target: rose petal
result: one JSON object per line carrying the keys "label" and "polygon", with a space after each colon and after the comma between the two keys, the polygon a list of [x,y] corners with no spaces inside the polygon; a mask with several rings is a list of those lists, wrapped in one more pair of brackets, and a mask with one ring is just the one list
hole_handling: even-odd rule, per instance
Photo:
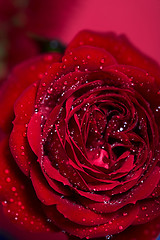
{"label": "rose petal", "polygon": [[108,235],[114,234],[118,232],[120,232],[124,230],[130,225],[131,225],[135,218],[138,211],[138,207],[133,207],[133,208],[129,206],[125,212],[128,214],[118,216],[111,221],[107,223],[92,227],[76,224],[63,217],[63,215],[59,214],[57,210],[51,207],[45,209],[47,216],[55,222],[56,222],[56,225],[60,227],[74,235],[80,238],[85,238],[83,237],[92,238],[97,237],[95,238],[102,237]]}
{"label": "rose petal", "polygon": [[81,199],[81,202],[83,202],[83,204],[91,209],[95,209],[99,212],[109,212],[116,211],[126,205],[130,203],[136,204],[135,203],[139,200],[147,198],[150,194],[151,194],[158,183],[160,178],[160,174],[159,167],[155,167],[148,177],[144,180],[138,185],[136,185],[133,189],[132,187],[132,192],[124,193],[121,195],[117,195],[113,201],[111,198],[111,201],[103,203],[95,203],[87,201]]}
{"label": "rose petal", "polygon": [[38,112],[37,112],[33,114],[29,122],[27,131],[27,135],[30,146],[31,147],[33,152],[39,157],[41,156],[42,146],[42,140],[41,125],[42,113]]}
{"label": "rose petal", "polygon": [[139,67],[145,70],[157,78],[157,80],[160,84],[160,67],[157,63],[157,62],[152,59],[141,52],[135,47],[130,42],[125,35],[121,35],[117,36],[117,35],[111,32],[98,34],[95,32],[87,30],[85,30],[78,33],[68,46],[66,50],[66,53],[70,52],[74,49],[80,46],[87,45],[93,46],[105,49],[105,50],[110,52],[112,55],[119,62],[117,63],[135,66]]}
{"label": "rose petal", "polygon": [[27,136],[27,128],[29,120],[33,113],[34,109],[34,103],[38,85],[37,84],[33,84],[26,90],[23,93],[16,102],[14,106],[15,108],[15,113],[16,117],[13,123],[14,125],[12,132],[10,136],[10,147],[12,154],[21,170],[25,173],[23,174],[29,175],[30,166],[30,162],[36,158],[33,153],[28,143]]}
{"label": "rose petal", "polygon": [[103,68],[107,66],[116,64],[116,61],[112,55],[108,52],[103,49],[97,47],[89,46],[80,46],[80,47],[73,49],[72,52],[68,52],[68,56],[67,54],[65,55],[64,56],[62,60],[65,61],[65,65],[67,69],[70,65],[70,67],[75,68],[78,66],[79,66],[77,70],[84,71],[86,69],[90,71],[98,70],[102,70]]}
{"label": "rose petal", "polygon": [[[45,217],[41,211],[38,210],[41,208],[40,202],[37,199],[33,190],[31,182],[27,179],[25,175],[21,173],[14,160],[9,150],[8,143],[8,137],[0,142],[0,157],[1,161],[0,176],[0,184],[1,198],[4,212],[12,222],[16,223],[22,227],[23,226],[31,231],[41,231],[39,230],[49,231],[51,225],[46,221]],[[53,229],[54,232],[54,226]]]}
{"label": "rose petal", "polygon": [[43,175],[39,166],[35,164],[32,164],[31,167],[31,174],[30,172],[32,182],[38,198],[40,199],[40,201],[46,205],[51,205],[59,203],[61,198],[60,199],[60,195],[59,195],[54,191],[52,189],[48,184]]}
{"label": "rose petal", "polygon": [[147,199],[139,202],[140,209],[133,224],[133,225],[145,223],[152,220],[160,215],[160,198],[156,198],[152,199]]}
{"label": "rose petal", "polygon": [[4,82],[3,86],[1,87],[0,96],[0,113],[1,111],[0,125],[4,130],[5,131],[9,132],[11,128],[11,123],[13,119],[13,105],[15,101],[22,92],[27,87],[34,82],[42,78],[42,77],[44,73],[53,62],[56,62],[60,60],[60,55],[56,53],[52,53],[50,54],[46,54],[36,57],[21,64],[14,68],[14,69],[8,80]]}
{"label": "rose petal", "polygon": [[49,160],[47,156],[44,156],[44,157],[43,161],[41,165],[44,172],[51,178],[55,179],[55,180],[60,182],[64,184],[65,185],[71,186],[70,185],[69,181],[65,177],[61,175],[59,171],[52,166],[50,161]]}
{"label": "rose petal", "polygon": [[[60,213],[64,215],[64,217],[75,223],[86,226],[94,226],[107,223],[120,216],[129,209],[129,208],[126,207],[116,212],[111,213],[107,214],[103,214],[97,213],[88,209],[84,208],[84,207],[77,204],[67,201],[65,202],[63,204],[63,202],[57,205],[57,209]],[[133,208],[131,207],[130,207],[131,210]]]}
{"label": "rose petal", "polygon": [[137,226],[131,226],[124,231],[119,234],[115,234],[117,235],[113,236],[113,240],[134,240],[132,239],[139,240],[143,240],[141,239],[149,240],[153,239],[153,240],[157,239],[156,237],[158,236],[160,231],[159,232],[160,226],[160,217],[159,217],[155,219],[154,220],[149,222],[145,224],[135,225]]}

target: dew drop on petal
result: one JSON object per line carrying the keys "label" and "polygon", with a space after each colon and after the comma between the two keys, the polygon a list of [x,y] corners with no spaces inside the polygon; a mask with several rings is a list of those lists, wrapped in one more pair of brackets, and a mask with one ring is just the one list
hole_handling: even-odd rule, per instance
{"label": "dew drop on petal", "polygon": [[112,237],[112,235],[106,235],[105,239],[106,237],[106,240],[110,240]]}
{"label": "dew drop on petal", "polygon": [[119,226],[119,230],[123,230],[123,226]]}
{"label": "dew drop on petal", "polygon": [[18,205],[21,206],[22,204],[21,200],[20,202],[19,200]]}
{"label": "dew drop on petal", "polygon": [[124,211],[123,216],[127,216],[129,214],[125,212]]}
{"label": "dew drop on petal", "polygon": [[43,81],[42,86],[45,87],[46,85],[45,81],[44,83]]}
{"label": "dew drop on petal", "polygon": [[7,183],[11,182],[11,178],[9,177],[7,177],[6,180],[6,182],[9,182]]}
{"label": "dew drop on petal", "polygon": [[5,173],[8,174],[9,172],[9,170],[7,169],[5,169]]}
{"label": "dew drop on petal", "polygon": [[17,190],[15,189],[17,188],[13,187],[10,189],[14,192]]}
{"label": "dew drop on petal", "polygon": [[103,57],[100,62],[103,63],[105,62],[105,59]]}

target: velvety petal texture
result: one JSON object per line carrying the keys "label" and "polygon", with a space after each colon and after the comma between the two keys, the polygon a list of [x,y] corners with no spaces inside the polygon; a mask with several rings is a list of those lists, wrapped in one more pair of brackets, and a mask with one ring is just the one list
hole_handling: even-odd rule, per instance
{"label": "velvety petal texture", "polygon": [[[47,231],[60,229],[71,235],[73,239],[106,237],[106,239],[132,239],[128,234],[131,230],[134,234],[135,240],[144,239],[150,240],[155,238],[159,232],[157,223],[160,212],[160,147],[159,143],[160,109],[160,67],[151,59],[140,52],[129,42],[125,36],[117,36],[113,33],[97,33],[89,31],[81,31],[66,48],[65,55],[52,54],[39,57],[21,65],[14,70],[2,94],[2,117],[0,121],[1,125],[6,132],[10,132],[9,128],[13,114],[13,104],[15,116],[13,123],[13,128],[10,136],[8,152],[10,158],[4,154],[4,146],[2,146],[2,157],[5,167],[11,162],[15,166],[9,170],[2,169],[0,184],[3,198],[8,208],[8,200],[13,195],[9,190],[16,191],[21,197],[29,214],[38,218],[37,229],[42,225]],[[9,213],[12,217],[18,208],[13,202],[18,201],[13,198]],[[28,187],[25,192],[19,187],[19,181]],[[15,188],[11,188],[10,177],[14,179]],[[145,226],[155,232],[146,233]],[[12,89],[13,85],[18,86],[13,95]],[[143,229],[138,237],[136,229]],[[11,172],[12,176],[5,178],[5,174]],[[15,176],[16,172],[23,172],[19,176]],[[22,214],[20,222],[24,222]],[[35,204],[40,208],[36,211]],[[9,96],[12,101],[7,101]],[[30,227],[27,221],[27,227]]]}

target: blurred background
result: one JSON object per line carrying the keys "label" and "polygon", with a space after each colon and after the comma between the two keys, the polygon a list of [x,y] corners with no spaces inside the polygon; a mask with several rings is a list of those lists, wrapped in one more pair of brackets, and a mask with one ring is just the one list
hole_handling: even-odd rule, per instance
{"label": "blurred background", "polygon": [[[62,42],[60,43],[67,44],[77,32],[83,29],[90,29],[96,31],[113,31],[119,34],[126,34],[131,41],[136,46],[142,51],[159,62],[160,64],[160,29],[159,25],[160,15],[160,0],[109,0],[87,0],[83,1],[77,0],[24,0],[0,0],[0,78],[1,80],[5,79],[8,73],[14,65],[23,60],[31,57],[42,51],[37,43],[37,38],[52,40],[58,40]],[[55,48],[57,43],[54,42]]]}
{"label": "blurred background", "polygon": [[[96,31],[112,31],[118,34],[125,34],[130,39],[132,43],[145,53],[160,63],[160,28],[159,24],[160,20],[160,0],[87,0],[83,1],[77,0],[19,0],[0,0],[0,78],[1,82],[5,81],[10,71],[16,64],[37,54],[42,52],[45,44],[52,42],[52,49],[58,49],[59,51],[63,51],[64,46],[72,39],[77,32],[83,29],[90,29]],[[7,240],[11,239],[24,240],[29,238],[42,240],[46,239],[43,234],[36,235],[19,230],[5,219],[0,208],[0,240]],[[63,234],[56,236],[54,239],[67,239]],[[53,236],[49,234],[47,239],[53,240]]]}

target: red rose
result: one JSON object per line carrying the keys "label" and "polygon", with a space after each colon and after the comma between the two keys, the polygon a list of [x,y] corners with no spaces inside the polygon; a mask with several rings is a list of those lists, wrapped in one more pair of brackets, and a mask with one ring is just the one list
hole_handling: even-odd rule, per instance
{"label": "red rose", "polygon": [[[160,68],[155,62],[135,49],[124,36],[117,36],[113,33],[99,34],[88,31],[81,31],[73,40],[66,49],[64,56],[57,54],[42,55],[15,68],[8,81],[2,90],[1,99],[1,117],[0,122],[3,129],[7,132],[9,137],[13,115],[13,103],[15,116],[9,142],[11,153],[7,147],[8,138],[1,143],[1,157],[0,182],[4,208],[5,212],[15,221],[33,230],[55,230],[55,226],[72,235],[82,238],[97,238],[116,234],[121,232],[117,237],[123,236],[129,226],[133,226],[150,222],[160,215],[160,188],[159,181],[160,177],[159,148]],[[148,240],[158,235],[158,225],[154,225],[154,236],[148,235]],[[23,173],[19,173],[17,164]]]}

